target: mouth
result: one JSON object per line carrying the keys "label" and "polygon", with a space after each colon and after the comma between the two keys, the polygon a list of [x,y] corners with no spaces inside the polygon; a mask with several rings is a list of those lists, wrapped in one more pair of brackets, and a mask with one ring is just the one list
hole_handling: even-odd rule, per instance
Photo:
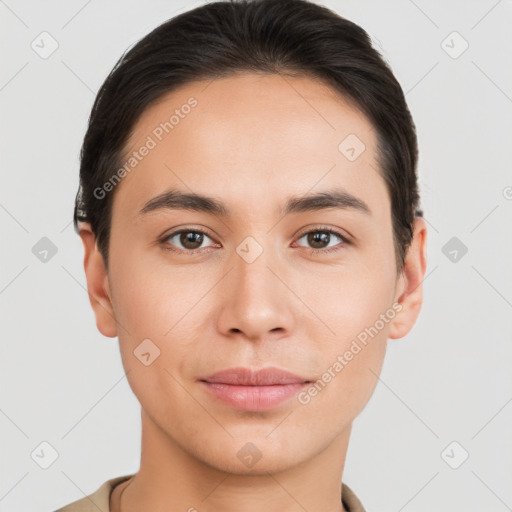
{"label": "mouth", "polygon": [[237,367],[221,371],[199,380],[210,394],[224,403],[239,410],[262,411],[273,409],[313,382],[309,379],[274,367],[269,367],[258,370],[253,370],[249,368]]}

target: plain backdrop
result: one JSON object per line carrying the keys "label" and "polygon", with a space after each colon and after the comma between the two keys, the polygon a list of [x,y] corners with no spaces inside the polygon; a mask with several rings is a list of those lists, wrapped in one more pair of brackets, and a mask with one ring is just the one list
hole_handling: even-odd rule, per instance
{"label": "plain backdrop", "polygon": [[[387,357],[374,395],[354,424],[343,479],[356,492],[368,512],[429,511],[501,512],[512,508],[512,228],[512,1],[456,1],[339,1],[322,3],[366,29],[400,81],[418,130],[420,154],[418,169],[424,215],[429,227],[424,304],[417,324],[406,338],[389,341]],[[1,264],[0,270],[1,388],[0,416],[1,438],[0,508],[4,512],[49,512],[96,490],[107,479],[137,471],[140,454],[140,409],[124,375],[116,338],[107,338],[98,333],[86,290],[81,241],[72,226],[73,205],[78,183],[78,156],[95,93],[122,52],[167,19],[202,2],[154,1],[32,1],[6,0],[0,2],[1,186],[0,190]],[[51,248],[46,261],[41,261],[37,243]]]}

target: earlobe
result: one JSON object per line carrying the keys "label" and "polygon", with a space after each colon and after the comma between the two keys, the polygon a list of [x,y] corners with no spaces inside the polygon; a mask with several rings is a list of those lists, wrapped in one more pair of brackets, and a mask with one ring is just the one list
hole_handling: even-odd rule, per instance
{"label": "earlobe", "polygon": [[425,220],[420,217],[416,217],[414,223],[414,228],[413,239],[407,253],[403,271],[400,279],[402,282],[396,297],[396,302],[400,304],[402,309],[391,322],[389,330],[388,337],[394,339],[401,338],[408,334],[414,325],[419,315],[423,299],[423,281],[425,276],[426,266],[426,254],[427,226]]}
{"label": "earlobe", "polygon": [[84,247],[84,268],[86,276],[89,299],[91,305],[96,319],[96,325],[98,329],[104,336],[111,337],[117,336],[117,329],[112,301],[108,275],[105,267],[103,258],[97,246],[95,236],[91,228],[89,223],[81,223],[80,229],[79,233]]}

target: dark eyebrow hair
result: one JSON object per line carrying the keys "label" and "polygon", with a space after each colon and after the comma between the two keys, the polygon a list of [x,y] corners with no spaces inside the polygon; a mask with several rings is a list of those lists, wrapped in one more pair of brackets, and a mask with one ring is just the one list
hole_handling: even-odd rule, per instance
{"label": "dark eyebrow hair", "polygon": [[[332,208],[347,209],[352,209],[371,216],[371,211],[367,204],[362,200],[342,189],[334,189],[303,196],[294,196],[288,199],[281,211],[282,215]],[[171,189],[149,200],[140,211],[139,216],[162,209],[180,209],[208,213],[225,217],[230,215],[229,209],[220,201],[214,198],[194,193],[186,193],[175,189]]]}
{"label": "dark eyebrow hair", "polygon": [[171,189],[149,200],[139,212],[140,216],[161,209],[182,209],[186,210],[210,213],[216,215],[225,216],[229,216],[229,210],[219,201],[214,198],[194,193],[185,193],[175,189]]}
{"label": "dark eyebrow hair", "polygon": [[342,189],[335,189],[311,194],[300,197],[290,197],[282,211],[283,214],[317,210],[329,208],[348,209],[359,211],[367,215],[371,216],[371,211],[368,205],[362,200]]}

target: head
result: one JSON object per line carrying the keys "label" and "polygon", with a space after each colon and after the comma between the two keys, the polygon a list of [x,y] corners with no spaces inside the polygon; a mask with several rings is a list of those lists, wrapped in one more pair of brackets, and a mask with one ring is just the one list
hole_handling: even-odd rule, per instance
{"label": "head", "polygon": [[[417,144],[414,124],[399,83],[362,28],[323,7],[301,0],[214,2],[179,15],[156,28],[121,57],[97,94],[81,153],[80,184],[74,219],[84,245],[87,282],[98,329],[106,336],[119,337],[121,354],[131,387],[148,418],[178,446],[211,465],[233,472],[249,471],[235,455],[250,440],[263,453],[259,468],[278,470],[313,456],[346,431],[372,395],[384,357],[387,339],[403,337],[411,329],[420,311],[425,260],[426,229],[418,207]],[[281,368],[306,377],[310,385],[296,398],[268,411],[242,411],[219,402],[204,390],[201,381],[211,373],[236,366]],[[284,423],[269,437],[272,424],[293,410],[294,421]],[[141,350],[151,353],[147,366],[139,357]]]}

